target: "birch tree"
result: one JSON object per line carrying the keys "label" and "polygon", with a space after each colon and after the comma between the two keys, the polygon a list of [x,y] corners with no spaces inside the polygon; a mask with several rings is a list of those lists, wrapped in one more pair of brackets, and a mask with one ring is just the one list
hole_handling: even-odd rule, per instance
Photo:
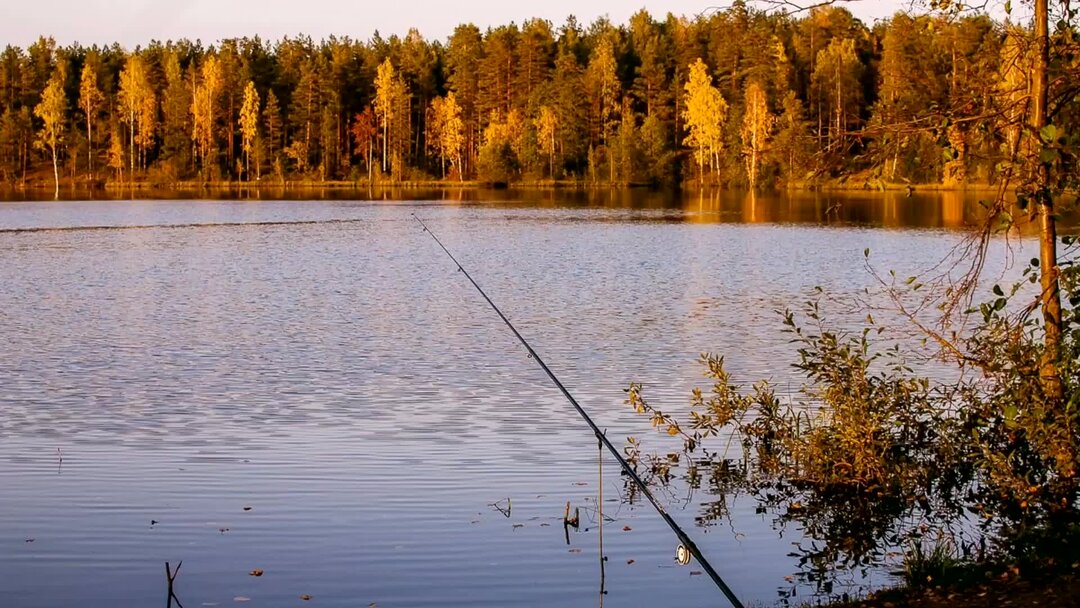
{"label": "birch tree", "polygon": [[455,94],[451,92],[445,97],[437,97],[432,101],[430,110],[428,146],[439,155],[443,178],[446,178],[446,165],[448,161],[458,172],[461,180],[462,167],[461,158],[465,141],[464,125],[461,108],[457,103]]}
{"label": "birch tree", "polygon": [[558,118],[556,113],[549,105],[541,106],[538,117],[535,120],[535,126],[537,133],[537,138],[541,151],[548,157],[549,163],[549,176],[554,180],[555,174],[556,134],[558,126]]}
{"label": "birch tree", "polygon": [[210,55],[202,65],[201,74],[201,80],[195,87],[192,104],[193,129],[192,136],[200,166],[205,169],[207,160],[213,160],[218,156],[214,131],[216,114],[215,107],[215,102],[220,92],[222,81],[220,64],[216,57]]}
{"label": "birch tree", "polygon": [[242,150],[245,156],[245,174],[250,181],[251,170],[251,157],[258,135],[258,130],[260,118],[260,98],[254,83],[249,80],[244,91],[244,97],[239,118],[239,123],[242,139]]}
{"label": "birch tree", "polygon": [[397,105],[395,97],[395,73],[393,65],[388,57],[378,68],[375,81],[376,91],[374,105],[375,111],[383,130],[383,140],[382,169],[385,174],[389,168],[389,148],[391,127],[396,114]]}
{"label": "birch tree", "polygon": [[748,85],[745,92],[745,100],[743,124],[740,132],[743,145],[743,153],[750,189],[756,188],[761,160],[766,149],[766,144],[770,138],[775,118],[769,110],[765,90],[756,80]]}
{"label": "birch tree", "polygon": [[728,106],[719,90],[712,83],[712,79],[703,60],[698,58],[696,62],[690,65],[688,79],[684,87],[686,93],[683,114],[688,134],[683,143],[692,148],[699,168],[699,175],[703,176],[706,163],[713,170],[718,169],[720,153],[723,147],[723,127],[727,120]]}
{"label": "birch tree", "polygon": [[34,108],[34,115],[42,121],[43,125],[35,144],[39,148],[48,150],[51,155],[53,167],[55,188],[54,197],[59,198],[58,156],[65,137],[65,116],[67,109],[67,100],[63,88],[64,72],[63,68],[57,68],[44,91],[40,103]]}
{"label": "birch tree", "polygon": [[80,86],[79,107],[86,119],[88,169],[89,175],[93,175],[94,166],[93,126],[98,117],[105,99],[98,85],[97,71],[91,61],[87,61],[81,73]]}
{"label": "birch tree", "polygon": [[120,87],[119,100],[122,111],[121,122],[127,125],[129,142],[128,154],[130,171],[134,172],[138,156],[140,169],[145,161],[145,152],[153,143],[156,114],[156,96],[149,78],[148,67],[141,55],[135,54],[129,58],[120,76]]}

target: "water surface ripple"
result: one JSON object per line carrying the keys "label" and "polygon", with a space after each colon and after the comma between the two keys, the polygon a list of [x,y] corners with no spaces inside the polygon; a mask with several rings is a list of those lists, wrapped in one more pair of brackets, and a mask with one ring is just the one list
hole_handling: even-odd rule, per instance
{"label": "water surface ripple", "polygon": [[[294,606],[307,594],[318,606],[583,606],[599,602],[596,520],[589,512],[567,547],[560,519],[566,501],[589,508],[597,489],[596,440],[447,258],[409,217],[423,216],[618,445],[626,435],[647,436],[647,446],[665,446],[623,403],[628,382],[644,382],[654,403],[678,412],[702,377],[695,358],[702,351],[726,352],[731,368],[744,383],[762,377],[793,391],[792,356],[774,310],[797,305],[821,284],[842,299],[873,283],[862,267],[864,247],[900,273],[938,261],[960,236],[938,230],[883,229],[865,225],[714,223],[692,210],[335,201],[273,202],[105,201],[0,205],[0,606],[158,606],[164,599],[163,562],[184,562],[176,589],[185,606],[232,605],[239,596],[254,606]],[[707,577],[673,563],[675,539],[647,505],[611,501],[604,509],[617,520],[606,527],[608,606],[717,606],[724,601]],[[738,501],[731,521],[698,528],[693,520],[714,497],[701,492],[685,503],[673,492],[670,509],[745,601],[774,602],[795,567],[787,555],[795,538],[779,536],[748,500]],[[604,495],[617,498],[623,482],[607,460]],[[513,505],[509,518],[488,505],[509,497]]]}

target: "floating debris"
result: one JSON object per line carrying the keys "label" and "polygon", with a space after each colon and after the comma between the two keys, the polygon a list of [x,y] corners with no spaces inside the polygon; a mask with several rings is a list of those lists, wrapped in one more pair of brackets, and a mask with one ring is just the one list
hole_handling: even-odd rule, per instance
{"label": "floating debris", "polygon": [[223,534],[230,531],[230,528],[219,528],[219,532],[222,534]]}
{"label": "floating debris", "polygon": [[153,526],[159,523],[161,523],[157,520],[152,519],[150,523],[151,526]]}
{"label": "floating debris", "polygon": [[629,565],[631,565],[635,563],[635,560],[633,559],[629,559],[625,562]]}
{"label": "floating debris", "polygon": [[579,554],[583,551],[579,548],[572,548],[568,550],[568,553],[573,554]]}
{"label": "floating debris", "polygon": [[575,507],[574,517],[570,518],[570,504],[569,500],[566,504],[563,521],[565,526],[578,528],[580,521],[580,508]]}
{"label": "floating debris", "polygon": [[243,511],[251,511],[252,509],[252,507],[250,506],[244,506],[243,509]]}
{"label": "floating debris", "polygon": [[312,598],[312,596],[307,594],[303,594],[299,596],[300,599],[304,601],[310,601]]}
{"label": "floating debris", "polygon": [[250,576],[259,577],[263,576],[264,572],[262,569],[255,569],[250,572],[249,573]]}
{"label": "floating debris", "polygon": [[249,597],[243,596],[237,596],[233,598],[234,602],[247,602],[251,601]]}
{"label": "floating debris", "polygon": [[36,539],[34,538],[27,538],[26,540],[25,538],[25,543],[31,543],[35,542]]}
{"label": "floating debris", "polygon": [[627,525],[623,527],[623,531],[625,532],[632,531],[632,528],[628,525]]}
{"label": "floating debris", "polygon": [[509,497],[489,504],[488,506],[492,507],[498,511],[507,518],[510,518],[512,510],[512,504],[511,499]]}

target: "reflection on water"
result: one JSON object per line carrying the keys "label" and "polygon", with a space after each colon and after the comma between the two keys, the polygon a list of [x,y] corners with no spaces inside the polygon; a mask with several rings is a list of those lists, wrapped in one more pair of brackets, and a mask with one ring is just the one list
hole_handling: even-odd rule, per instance
{"label": "reflection on water", "polygon": [[[986,216],[984,204],[995,199],[996,191],[930,191],[909,193],[905,191],[768,192],[764,193],[715,190],[689,190],[679,193],[641,189],[530,189],[496,190],[472,188],[272,188],[246,189],[239,187],[231,190],[174,190],[67,192],[73,200],[161,200],[312,201],[351,201],[359,199],[389,202],[435,200],[462,204],[493,203],[534,208],[597,208],[677,213],[670,218],[698,223],[803,223],[827,225],[847,224],[894,228],[925,228],[968,229],[978,225]],[[0,191],[0,202],[50,198],[52,193]],[[1062,230],[1073,233],[1080,224],[1080,216],[1068,208],[1062,219]],[[1035,224],[1026,220],[1026,213],[1013,210],[1020,230],[1027,233],[1035,232]]]}
{"label": "reflection on water", "polygon": [[[295,605],[303,595],[322,606],[536,606],[593,604],[600,584],[596,441],[456,270],[409,218],[416,211],[432,226],[612,438],[649,435],[648,446],[665,446],[623,402],[629,381],[644,382],[656,405],[678,414],[702,378],[697,353],[723,351],[737,379],[770,378],[779,391],[796,389],[791,353],[774,310],[797,305],[822,284],[843,300],[873,283],[863,269],[863,248],[872,247],[883,266],[907,274],[937,262],[962,236],[950,231],[877,227],[951,228],[970,217],[972,202],[821,196],[666,195],[637,191],[482,192],[462,189],[449,200],[356,201],[348,190],[326,201],[90,201],[0,204],[0,506],[0,603],[19,607],[157,605],[165,595],[164,562],[185,562],[175,590],[186,606],[223,605],[248,597],[252,605]],[[676,541],[649,506],[619,500],[624,485],[608,462],[604,474],[604,600],[611,606],[716,606],[723,601],[709,579],[672,562]],[[699,492],[683,503],[677,490],[667,497],[671,511],[743,601],[769,602],[792,592],[791,529],[781,538],[751,500]],[[565,503],[580,509],[580,526],[563,533]],[[700,516],[722,499],[730,516],[719,521]],[[510,517],[490,506],[511,499]],[[852,577],[853,588],[885,579]]]}

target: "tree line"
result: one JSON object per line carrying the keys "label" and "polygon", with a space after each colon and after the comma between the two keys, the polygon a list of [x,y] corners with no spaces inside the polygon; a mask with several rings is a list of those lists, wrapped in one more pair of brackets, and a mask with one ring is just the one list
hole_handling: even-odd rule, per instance
{"label": "tree line", "polygon": [[[1029,29],[981,15],[900,14],[868,26],[841,7],[823,6],[795,16],[758,10],[738,1],[729,8],[690,18],[669,14],[660,21],[642,9],[621,26],[602,18],[585,27],[572,17],[558,27],[540,18],[481,30],[473,24],[459,25],[446,41],[427,40],[418,32],[370,40],[289,38],[272,43],[256,38],[229,39],[208,47],[197,41],[155,42],[129,51],[119,46],[61,46],[44,37],[25,49],[8,45],[0,55],[0,180],[11,184],[37,180],[95,183],[257,180],[570,180],[617,184],[797,185],[840,176],[868,183],[997,183],[1020,142],[1036,58]],[[1064,20],[1052,33],[1055,61],[1049,65],[1053,122],[1064,134],[1078,123],[1075,28]]]}

